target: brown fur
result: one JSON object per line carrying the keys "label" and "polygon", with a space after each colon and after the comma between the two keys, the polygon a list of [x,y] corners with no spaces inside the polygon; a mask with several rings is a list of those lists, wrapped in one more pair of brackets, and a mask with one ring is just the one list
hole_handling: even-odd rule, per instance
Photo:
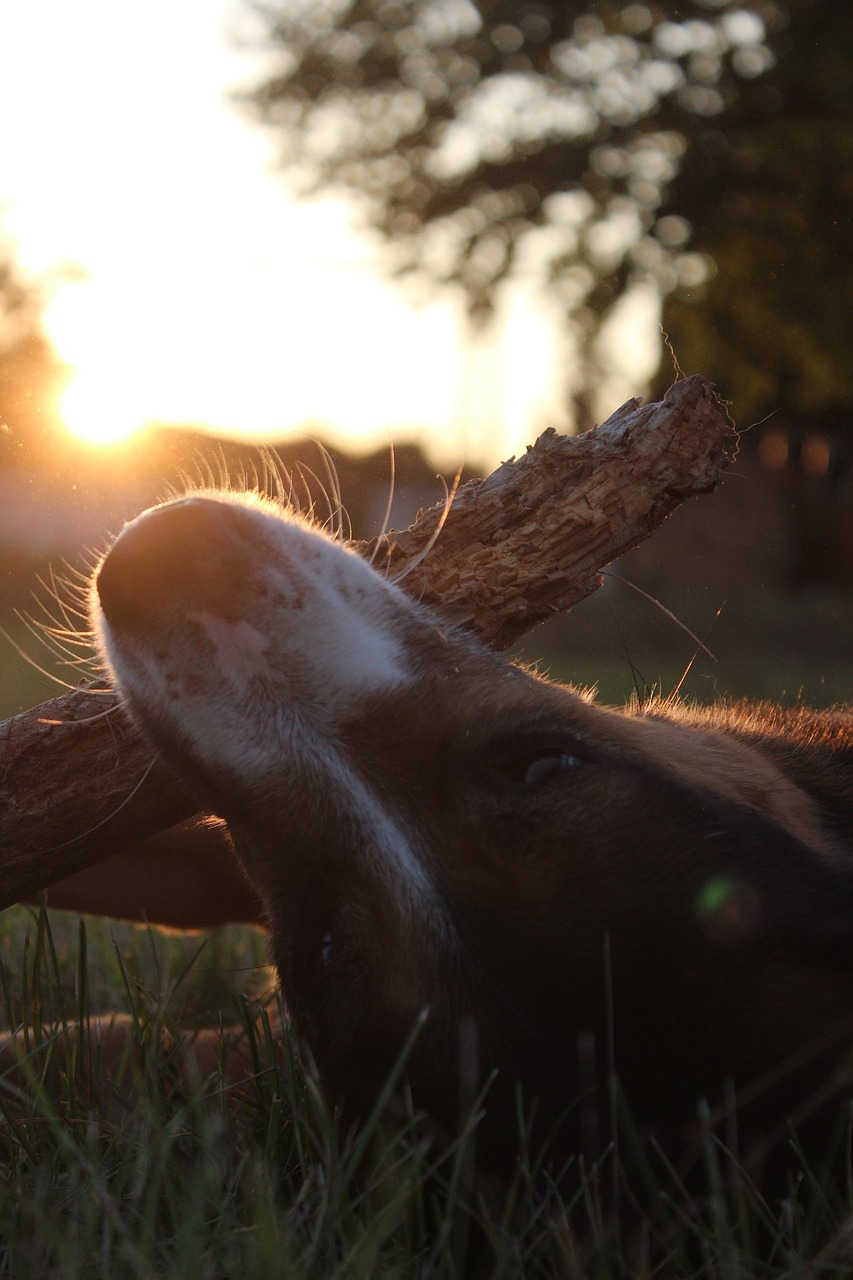
{"label": "brown fur", "polygon": [[[695,1128],[698,1100],[738,1116],[747,1139],[770,1146],[793,1120],[811,1120],[830,1076],[838,1094],[853,1040],[853,717],[751,706],[705,711],[666,705],[617,713],[524,672],[397,596],[399,644],[416,675],[414,684],[363,698],[334,724],[335,744],[356,778],[409,835],[440,905],[439,918],[401,903],[401,884],[384,868],[367,831],[311,763],[290,757],[258,783],[207,765],[182,713],[127,691],[131,710],[158,748],[197,790],[201,804],[225,818],[254,893],[247,893],[217,831],[194,830],[195,852],[183,865],[166,857],[130,896],[123,857],[98,878],[97,908],[110,909],[113,874],[121,914],[184,926],[253,916],[262,901],[281,982],[296,1028],[309,1044],[331,1096],[356,1116],[370,1106],[423,1010],[429,1011],[406,1068],[415,1101],[452,1130],[474,1080],[496,1072],[483,1132],[486,1149],[499,1161],[515,1122],[517,1082],[536,1107],[538,1134],[559,1157],[589,1143],[616,1077],[638,1127],[681,1141]],[[164,654],[175,696],[197,697],[216,669],[175,667],[174,638],[186,649],[182,618],[214,617],[217,636],[254,615],[256,559],[262,569],[271,550],[248,517],[204,500],[165,508],[120,540],[102,572],[101,599],[115,633]],[[92,881],[74,877],[51,898],[85,910]],[[176,568],[173,549],[180,537],[188,559]]]}

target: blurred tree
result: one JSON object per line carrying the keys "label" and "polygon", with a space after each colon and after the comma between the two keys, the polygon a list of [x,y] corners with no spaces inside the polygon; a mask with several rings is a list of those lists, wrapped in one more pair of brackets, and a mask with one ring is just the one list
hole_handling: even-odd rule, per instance
{"label": "blurred tree", "polygon": [[662,320],[684,369],[701,370],[735,399],[738,418],[744,425],[778,409],[787,415],[851,426],[853,401],[853,306],[853,4],[833,5],[830,0],[785,0],[786,21],[777,24],[772,67],[746,87],[720,120],[712,120],[692,138],[668,195],[668,206],[682,215],[693,243],[712,256],[715,274],[707,283],[686,281],[667,298]]}
{"label": "blurred tree", "polygon": [[851,402],[853,369],[842,355],[849,348],[853,148],[851,112],[853,5],[832,0],[265,0],[254,7],[278,62],[248,100],[257,117],[282,134],[282,162],[306,192],[333,189],[356,193],[387,242],[394,269],[461,286],[474,316],[487,316],[501,284],[515,271],[540,280],[559,303],[582,345],[590,391],[599,381],[594,340],[614,306],[634,285],[649,284],[667,301],[665,323],[684,367],[708,373],[735,402],[738,415],[760,415],[783,399],[794,405]]}
{"label": "blurred tree", "polygon": [[8,466],[19,462],[41,460],[50,447],[48,439],[55,425],[55,399],[63,378],[63,368],[41,328],[41,316],[44,300],[42,289],[25,277],[15,260],[11,247],[0,239],[0,465]]}

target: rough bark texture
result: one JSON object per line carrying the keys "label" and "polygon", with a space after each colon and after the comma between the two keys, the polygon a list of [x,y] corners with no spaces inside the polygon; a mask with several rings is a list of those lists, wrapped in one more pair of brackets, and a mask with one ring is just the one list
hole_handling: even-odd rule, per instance
{"label": "rough bark texture", "polygon": [[[442,508],[422,513],[410,529],[358,547],[394,577],[405,574],[400,585],[451,620],[478,633],[487,642],[501,648],[548,615],[568,608],[599,587],[599,570],[647,536],[686,497],[713,489],[729,459],[734,434],[707,381],[696,376],[675,384],[661,403],[628,402],[602,425],[579,437],[562,437],[549,430],[518,460],[505,463],[485,480],[470,482],[459,491],[437,537]],[[0,908],[102,859],[129,842],[142,840],[196,813],[197,803],[132,729],[108,687],[89,684],[0,724]]]}
{"label": "rough bark texture", "polygon": [[440,507],[423,514],[409,530],[367,545],[366,550],[393,577],[405,571],[404,589],[499,649],[554,613],[567,610],[601,585],[600,569],[643,540],[687,497],[713,490],[729,460],[735,435],[708,383],[697,375],[673,385],[663,401],[644,405],[629,400],[604,423],[580,436],[564,437],[549,429],[521,458],[503,464],[485,480],[470,481],[457,494],[433,548],[417,563],[433,537],[443,512]]}
{"label": "rough bark texture", "polygon": [[181,784],[155,758],[151,748],[133,729],[111,690],[102,682],[89,683],[0,724],[0,909],[29,896],[135,840],[143,839],[192,815],[198,808]]}

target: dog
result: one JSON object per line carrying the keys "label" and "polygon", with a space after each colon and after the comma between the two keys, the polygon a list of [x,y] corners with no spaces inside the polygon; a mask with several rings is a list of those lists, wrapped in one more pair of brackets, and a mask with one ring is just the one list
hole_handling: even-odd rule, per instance
{"label": "dog", "polygon": [[118,914],[187,928],[232,919],[264,921],[289,1015],[343,1116],[363,1117],[400,1061],[413,1102],[449,1132],[486,1083],[481,1151],[500,1164],[523,1096],[531,1105],[529,1135],[562,1158],[597,1141],[617,1086],[638,1129],[679,1142],[697,1131],[700,1118],[737,1115],[743,1138],[764,1152],[794,1124],[825,1130],[828,1096],[844,1096],[853,1037],[853,716],[750,706],[704,710],[662,702],[616,712],[514,665],[410,598],[340,541],[260,496],[200,493],[157,506],[126,526],[93,577],[92,614],[103,653],[128,712],[151,744],[193,790],[201,811],[218,815],[228,826],[189,825],[154,842],[129,896],[127,854],[51,891],[57,905],[109,909],[112,880],[125,886]]}

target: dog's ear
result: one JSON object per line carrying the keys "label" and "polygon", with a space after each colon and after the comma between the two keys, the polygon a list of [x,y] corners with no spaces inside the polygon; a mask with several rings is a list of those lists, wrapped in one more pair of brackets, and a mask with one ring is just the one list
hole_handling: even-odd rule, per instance
{"label": "dog's ear", "polygon": [[234,856],[227,825],[215,819],[196,818],[168,829],[144,841],[133,842],[100,863],[51,885],[45,893],[48,907],[183,930],[202,930],[229,923],[263,924],[263,908]]}

